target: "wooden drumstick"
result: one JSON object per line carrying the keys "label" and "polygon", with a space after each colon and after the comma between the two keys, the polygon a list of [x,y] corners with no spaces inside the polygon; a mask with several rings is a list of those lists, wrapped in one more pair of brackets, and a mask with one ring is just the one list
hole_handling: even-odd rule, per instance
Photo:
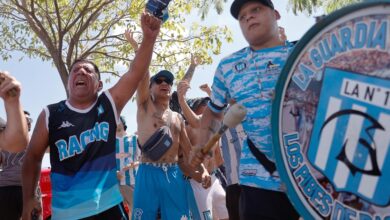
{"label": "wooden drumstick", "polygon": [[214,145],[220,138],[225,131],[229,128],[233,128],[237,126],[245,118],[247,111],[245,107],[239,104],[233,104],[229,109],[225,115],[223,121],[223,123],[218,132],[213,135],[206,144],[206,145],[202,147],[201,152],[201,153],[205,155],[211,150]]}

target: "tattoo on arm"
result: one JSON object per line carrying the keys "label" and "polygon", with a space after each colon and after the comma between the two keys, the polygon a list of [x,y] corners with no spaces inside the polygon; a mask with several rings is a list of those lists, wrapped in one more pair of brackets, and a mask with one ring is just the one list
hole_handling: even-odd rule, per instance
{"label": "tattoo on arm", "polygon": [[189,83],[191,81],[195,70],[195,66],[191,65],[190,65],[188,69],[183,78],[183,80],[188,80]]}

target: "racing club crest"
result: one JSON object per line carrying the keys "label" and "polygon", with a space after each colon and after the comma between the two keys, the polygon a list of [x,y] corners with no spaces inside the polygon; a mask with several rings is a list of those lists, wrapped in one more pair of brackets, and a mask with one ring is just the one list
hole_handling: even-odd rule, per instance
{"label": "racing club crest", "polygon": [[379,220],[390,219],[390,12],[390,0],[369,1],[344,8],[330,15],[311,29],[299,42],[287,62],[277,86],[272,118],[275,154],[278,170],[287,187],[287,194],[294,205],[304,219],[372,219]]}
{"label": "racing club crest", "polygon": [[234,71],[237,73],[239,73],[245,70],[248,66],[247,61],[244,60],[242,61],[237,62],[234,66]]}
{"label": "racing club crest", "polygon": [[366,201],[379,206],[389,205],[390,195],[390,171],[386,169],[390,167],[390,153],[389,149],[390,143],[390,81],[329,68],[325,68],[323,79],[323,84],[316,115],[307,156],[311,164],[329,180],[333,183],[334,190],[355,194]]}

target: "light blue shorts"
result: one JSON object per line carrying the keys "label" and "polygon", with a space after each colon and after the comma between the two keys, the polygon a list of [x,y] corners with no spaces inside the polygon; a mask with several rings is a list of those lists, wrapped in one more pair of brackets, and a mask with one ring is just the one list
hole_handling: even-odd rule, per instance
{"label": "light blue shorts", "polygon": [[188,182],[184,180],[183,175],[179,167],[176,163],[172,164],[158,164],[144,163],[139,166],[136,178],[136,185],[134,193],[133,220],[155,220],[159,209],[161,212],[161,220],[169,220],[192,219],[192,215],[189,207],[188,190]]}

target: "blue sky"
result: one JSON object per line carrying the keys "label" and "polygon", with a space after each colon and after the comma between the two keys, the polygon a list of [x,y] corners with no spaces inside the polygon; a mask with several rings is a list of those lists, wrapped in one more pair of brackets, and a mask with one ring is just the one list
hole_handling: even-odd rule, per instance
{"label": "blue sky", "polygon": [[[30,112],[34,122],[42,110],[44,106],[57,102],[66,98],[66,94],[59,75],[56,69],[52,66],[51,62],[45,62],[38,60],[25,58],[21,61],[19,61],[21,54],[15,53],[12,60],[6,61],[0,60],[0,69],[9,71],[13,75],[22,83],[22,96],[21,98],[24,109]],[[214,73],[219,61],[224,57],[248,45],[241,33],[238,23],[230,14],[230,7],[232,0],[229,0],[225,5],[223,14],[217,15],[211,8],[209,16],[201,23],[204,25],[217,24],[226,25],[232,30],[234,42],[230,44],[225,43],[222,47],[221,55],[212,57],[214,61],[212,65],[202,66],[198,67],[195,72],[192,83],[192,89],[188,92],[187,97],[196,97],[205,95],[198,87],[202,84],[207,83],[211,86]],[[275,8],[281,13],[281,19],[278,24],[285,28],[287,36],[289,40],[297,40],[302,37],[307,30],[314,24],[314,18],[303,14],[296,16],[288,8],[288,0],[274,0]],[[128,133],[133,133],[136,129],[135,115],[136,113],[136,107],[134,103],[130,101],[122,112],[126,119],[128,126]],[[110,88],[117,80],[117,78],[111,78],[111,84],[104,83],[104,89]],[[2,101],[0,101],[0,116],[4,118],[5,114]],[[200,18],[194,17],[190,19],[197,19],[200,23]]]}

